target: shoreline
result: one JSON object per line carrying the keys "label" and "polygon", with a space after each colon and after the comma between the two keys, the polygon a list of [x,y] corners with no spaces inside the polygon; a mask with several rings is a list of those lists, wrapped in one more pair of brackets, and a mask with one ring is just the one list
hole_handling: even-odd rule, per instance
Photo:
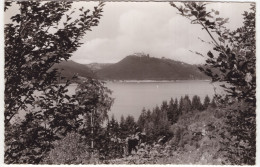
{"label": "shoreline", "polygon": [[[211,82],[211,80],[99,80],[106,83],[173,83],[188,82]],[[78,85],[76,84],[78,83],[75,82],[71,83],[71,85]],[[60,83],[63,84],[65,83]]]}
{"label": "shoreline", "polygon": [[178,82],[185,82],[189,81],[188,82],[190,81],[195,82],[193,81],[197,82],[195,81],[202,82],[211,82],[211,80],[101,80],[108,83],[115,83],[113,82],[120,83],[163,83]]}

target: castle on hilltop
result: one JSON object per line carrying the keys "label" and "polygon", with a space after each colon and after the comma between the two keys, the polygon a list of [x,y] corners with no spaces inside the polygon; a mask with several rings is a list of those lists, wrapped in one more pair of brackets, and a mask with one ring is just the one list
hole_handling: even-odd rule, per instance
{"label": "castle on hilltop", "polygon": [[142,57],[148,57],[149,59],[150,55],[148,54],[143,53],[145,52],[140,52],[132,54],[135,56]]}

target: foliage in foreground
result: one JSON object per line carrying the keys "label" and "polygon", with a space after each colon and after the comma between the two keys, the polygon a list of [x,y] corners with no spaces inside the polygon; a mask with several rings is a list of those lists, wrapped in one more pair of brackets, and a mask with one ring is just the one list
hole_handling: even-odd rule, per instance
{"label": "foliage in foreground", "polygon": [[89,148],[82,138],[82,136],[74,132],[70,133],[68,133],[62,140],[56,141],[53,145],[54,149],[51,150],[48,154],[48,156],[44,158],[42,163],[45,164],[80,164],[84,164],[89,163],[90,156],[89,152]]}
{"label": "foliage in foreground", "polygon": [[174,137],[164,144],[155,144],[144,148],[140,148],[137,153],[132,156],[127,157],[120,159],[110,160],[111,163],[119,164],[123,163],[124,164],[209,164],[218,165],[223,164],[226,158],[219,152],[220,148],[220,141],[224,139],[219,136],[219,131],[224,130],[223,124],[224,112],[214,108],[209,108],[201,112],[192,111],[188,113],[184,114],[179,118],[178,122],[171,126],[171,130],[173,133]]}
{"label": "foliage in foreground", "polygon": [[[89,163],[89,138],[94,137],[89,134],[89,121],[90,113],[95,113],[95,119],[102,122],[113,101],[109,96],[110,92],[101,82],[91,79],[79,85],[79,90],[74,97],[66,95],[68,82],[64,85],[57,85],[57,74],[55,70],[50,72],[47,71],[52,65],[64,59],[67,60],[80,44],[79,40],[92,26],[96,26],[101,15],[103,5],[101,4],[89,15],[89,10],[82,10],[81,20],[71,20],[70,14],[66,14],[71,6],[71,2],[56,3],[52,2],[43,3],[35,2],[17,2],[22,12],[10,19],[15,23],[6,25],[5,30],[5,74],[6,78],[5,103],[5,128],[9,130],[5,132],[5,163]],[[100,163],[166,163],[185,164],[189,163],[196,164],[255,164],[255,106],[255,90],[256,86],[255,63],[255,8],[253,4],[251,11],[244,14],[244,26],[232,33],[223,26],[228,20],[217,17],[218,11],[207,12],[204,3],[186,2],[181,8],[172,3],[182,15],[191,19],[192,23],[200,24],[212,38],[215,52],[219,55],[209,52],[206,67],[201,69],[215,81],[227,82],[229,86],[223,85],[228,94],[227,100],[219,99],[218,109],[209,108],[209,99],[202,106],[196,96],[192,101],[185,97],[181,99],[177,110],[176,103],[172,101],[168,107],[165,102],[160,108],[156,107],[153,111],[149,122],[142,121],[146,116],[145,111],[137,125],[132,117],[123,118],[118,127],[116,122],[110,124],[114,128],[106,130],[96,123],[95,138],[97,149],[104,151],[96,157]],[[146,131],[150,138],[144,147],[139,149],[137,154],[119,159],[113,159],[119,157],[118,142],[111,142],[111,135],[118,136],[116,128],[121,128],[122,139],[138,130],[139,125],[139,131]],[[171,136],[167,134],[173,134],[168,142],[163,145],[157,145],[156,140],[161,136]],[[25,119],[12,123],[12,119],[22,111],[26,111]],[[61,20],[63,15],[67,20],[61,29],[55,26]],[[57,30],[54,34],[47,31],[51,27]],[[39,91],[43,96],[34,96],[35,91]],[[216,33],[218,41],[211,34]],[[204,106],[208,107],[207,111],[202,111]],[[169,107],[177,112],[170,112]]]}
{"label": "foliage in foreground", "polygon": [[[5,24],[4,32],[5,34],[5,110],[4,114],[5,118],[5,163],[24,163],[37,164],[42,161],[43,157],[52,149],[53,143],[63,138],[71,131],[76,131],[81,128],[85,121],[84,116],[91,112],[95,111],[100,115],[105,116],[112,103],[112,99],[109,96],[111,92],[99,80],[87,79],[86,82],[79,83],[79,87],[80,93],[70,96],[67,88],[70,83],[68,80],[65,84],[59,84],[59,74],[56,70],[50,68],[55,64],[64,60],[68,60],[81,44],[81,40],[88,31],[99,23],[104,4],[100,3],[91,11],[82,7],[77,14],[71,8],[73,2],[66,1],[57,2],[25,1],[5,2],[5,11],[14,6],[18,6],[19,12],[10,18],[11,23]],[[22,116],[20,121],[15,120],[18,116]]]}
{"label": "foliage in foreground", "polygon": [[[162,135],[172,134],[172,136],[168,138],[166,142],[159,142],[158,139],[163,136],[149,136],[152,134],[146,133],[146,140],[141,141],[144,143],[139,146],[137,153],[133,152],[131,155],[127,155],[124,151],[127,143],[117,140],[118,138],[125,139],[124,136],[133,135],[134,131],[131,132],[129,129],[137,127],[137,131],[141,129],[131,116],[129,116],[124,120],[119,123],[112,117],[107,127],[103,128],[102,132],[98,134],[103,134],[102,140],[95,140],[95,156],[94,163],[102,164],[232,164],[227,160],[225,152],[221,152],[222,145],[221,143],[228,140],[230,134],[226,134],[226,136],[221,136],[220,134],[225,131],[225,120],[226,110],[221,110],[213,106],[208,106],[208,108],[202,111],[195,110],[191,110],[180,115],[177,121],[171,125],[169,122],[168,131],[155,128],[154,133]],[[88,157],[83,157],[80,162],[89,163],[93,163],[89,161]],[[160,109],[157,109],[157,116],[161,117],[160,114],[165,115],[164,111]],[[61,146],[66,143],[60,142],[58,148],[67,146]],[[60,151],[59,154],[66,154],[66,151]],[[75,164],[79,162],[75,160],[70,163]],[[54,163],[57,162],[53,160],[48,163]],[[62,159],[61,162],[66,162],[66,159]],[[100,151],[102,150],[107,150],[107,152]],[[73,143],[78,141],[72,140]],[[165,103],[161,106],[165,107]],[[84,139],[88,141],[88,137]],[[54,151],[58,149],[54,147]],[[71,148],[71,152],[75,149]]]}
{"label": "foliage in foreground", "polygon": [[[79,89],[77,90],[75,95],[69,96],[66,94],[68,85],[60,86],[57,90],[50,89],[47,94],[43,93],[36,102],[35,107],[30,109],[23,119],[7,126],[8,130],[5,134],[5,160],[9,163],[40,163],[45,155],[53,148],[53,144],[59,140],[64,138],[68,133],[73,132],[81,133],[82,136],[89,137],[89,133],[83,133],[89,127],[84,125],[89,124],[89,118],[91,112],[94,116],[95,126],[100,126],[101,122],[107,117],[107,112],[112,105],[113,99],[109,97],[110,91],[100,82],[89,78],[88,80],[79,84]],[[88,103],[88,105],[83,105],[84,103]],[[98,130],[94,133],[97,134]]]}
{"label": "foliage in foreground", "polygon": [[226,143],[227,146],[231,145],[231,148],[223,148],[228,152],[227,157],[229,157],[232,164],[255,164],[256,150],[256,39],[255,35],[256,31],[255,22],[255,16],[256,12],[255,3],[250,3],[251,7],[249,11],[245,11],[243,15],[244,21],[243,26],[233,31],[226,28],[225,25],[228,21],[228,19],[219,17],[219,11],[212,10],[208,12],[206,3],[186,2],[179,4],[171,2],[171,5],[179,11],[179,14],[189,19],[192,24],[197,24],[201,26],[211,38],[210,42],[213,46],[212,50],[207,53],[208,58],[205,65],[199,69],[211,77],[213,82],[218,81],[223,83],[222,86],[225,90],[227,94],[227,98],[221,101],[222,105],[221,107],[228,107],[232,103],[242,103],[229,111],[226,116],[227,120],[225,123],[227,126],[227,131],[231,134],[230,137],[235,135],[235,138],[229,138],[229,142]]}
{"label": "foliage in foreground", "polygon": [[243,154],[245,150],[250,149],[250,144],[242,142],[237,143],[238,136],[235,136],[227,130],[230,126],[225,123],[231,119],[227,115],[233,108],[242,107],[241,109],[245,109],[247,104],[240,104],[236,103],[229,106],[230,107],[216,108],[211,107],[201,112],[192,111],[182,115],[176,123],[170,127],[174,137],[164,144],[159,144],[147,145],[143,148],[139,148],[137,152],[130,156],[110,160],[106,163],[119,164],[186,164],[209,165],[229,165],[234,164],[233,160],[237,155],[231,155],[235,157],[229,157],[231,156],[229,149],[238,154]]}

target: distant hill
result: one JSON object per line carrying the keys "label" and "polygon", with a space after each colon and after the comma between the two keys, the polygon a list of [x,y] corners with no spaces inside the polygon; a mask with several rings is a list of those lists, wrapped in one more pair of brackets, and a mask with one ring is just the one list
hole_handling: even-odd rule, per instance
{"label": "distant hill", "polygon": [[70,61],[62,61],[61,63],[57,64],[55,64],[52,68],[52,69],[55,68],[59,70],[57,71],[60,71],[62,76],[67,78],[71,78],[76,74],[81,77],[95,77],[95,75],[92,70],[85,65],[77,63],[73,61],[69,60]]}
{"label": "distant hill", "polygon": [[96,78],[97,77],[101,79],[108,80],[192,80],[209,79],[208,77],[198,70],[197,66],[169,59],[161,58],[154,58],[156,57],[130,55],[125,58],[119,62],[114,64],[102,63],[80,64],[70,60],[68,61],[63,61],[59,64],[55,64],[52,68],[57,68],[61,72],[62,76],[68,78],[72,78],[76,74],[81,77],[92,77]]}
{"label": "distant hill", "polygon": [[162,58],[158,58],[146,56],[142,56],[130,55],[125,58],[119,62],[100,69],[96,72],[98,77],[102,79],[113,80],[188,80],[197,79],[195,80],[204,79],[208,79],[208,77],[198,70],[197,66],[169,59]]}
{"label": "distant hill", "polygon": [[85,65],[93,71],[96,71],[109,66],[113,64],[109,63],[92,63],[91,64],[87,64]]}

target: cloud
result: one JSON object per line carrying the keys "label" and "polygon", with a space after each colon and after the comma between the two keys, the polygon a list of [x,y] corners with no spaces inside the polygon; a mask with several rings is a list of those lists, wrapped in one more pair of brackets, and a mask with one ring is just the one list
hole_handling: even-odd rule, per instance
{"label": "cloud", "polygon": [[[108,62],[118,62],[126,56],[138,52],[143,52],[148,53],[152,56],[157,57],[164,57],[178,60],[193,64],[201,63],[205,62],[205,58],[202,57],[190,52],[189,50],[195,51],[206,54],[210,47],[201,42],[198,37],[206,41],[210,41],[208,34],[198,25],[191,24],[189,20],[175,13],[178,12],[167,3],[163,2],[127,3],[121,2],[119,3],[107,3],[104,9],[104,15],[99,26],[94,28],[93,32],[89,32],[84,44],[74,55],[72,59],[78,62],[99,62],[103,63]],[[213,8],[220,11],[220,14],[223,10],[223,16],[229,16],[232,29],[242,25],[242,11],[248,9],[249,5],[244,3],[234,4],[218,3],[222,5],[214,4],[210,4],[208,9]]]}

